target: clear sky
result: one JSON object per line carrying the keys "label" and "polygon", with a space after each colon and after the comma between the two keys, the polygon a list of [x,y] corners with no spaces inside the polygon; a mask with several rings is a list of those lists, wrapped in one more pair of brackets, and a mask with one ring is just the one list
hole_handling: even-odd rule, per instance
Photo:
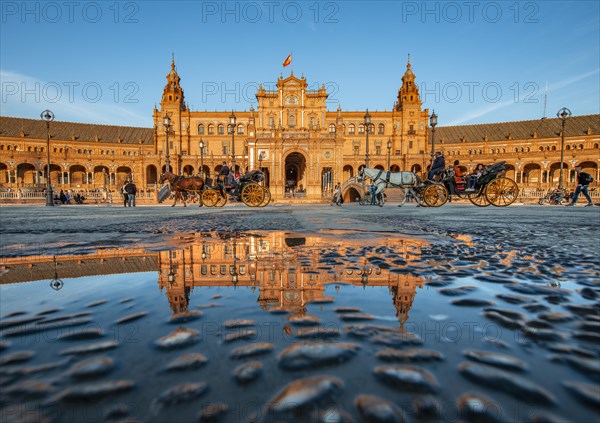
{"label": "clear sky", "polygon": [[[600,114],[600,7],[597,1],[306,1],[83,1],[27,2],[2,0],[0,31],[1,116],[38,118],[42,109],[51,108],[57,120],[151,127],[153,106],[159,103],[173,53],[187,102],[192,110],[246,110],[257,101],[254,96],[259,83],[273,85],[279,75],[304,74],[312,88],[325,84],[330,93],[328,109],[359,110],[390,110],[395,102],[409,53],[425,107],[437,111],[439,126],[537,119],[545,115],[553,118],[560,107],[569,107],[574,115]],[[282,68],[282,61],[292,52],[292,66]]]}

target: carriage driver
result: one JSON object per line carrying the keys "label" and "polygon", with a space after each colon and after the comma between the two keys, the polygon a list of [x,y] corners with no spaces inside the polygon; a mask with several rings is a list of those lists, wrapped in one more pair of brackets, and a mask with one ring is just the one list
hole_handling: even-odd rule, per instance
{"label": "carriage driver", "polygon": [[223,161],[222,166],[219,173],[218,180],[220,184],[221,182],[224,186],[226,184],[228,175],[230,174],[230,170],[228,166],[226,161]]}
{"label": "carriage driver", "polygon": [[431,166],[431,170],[429,171],[428,178],[429,180],[433,181],[433,178],[440,172],[445,169],[445,160],[443,155],[440,151],[435,153],[435,158]]}

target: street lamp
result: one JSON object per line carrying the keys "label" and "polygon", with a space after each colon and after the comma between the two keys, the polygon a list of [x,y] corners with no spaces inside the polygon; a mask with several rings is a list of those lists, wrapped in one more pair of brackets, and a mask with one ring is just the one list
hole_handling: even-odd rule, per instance
{"label": "street lamp", "polygon": [[435,152],[435,126],[436,128],[438,122],[437,120],[438,116],[436,115],[434,109],[433,112],[431,116],[430,117],[430,124],[432,128],[432,132],[431,151],[431,155],[432,165],[433,163]]}
{"label": "street lamp", "polygon": [[57,267],[56,256],[53,257],[54,261],[54,276],[52,280],[50,282],[50,287],[56,291],[59,291],[64,285],[63,281],[58,277],[57,271]]}
{"label": "street lamp", "polygon": [[163,118],[163,123],[165,130],[165,155],[166,153],[165,162],[165,172],[170,172],[170,159],[168,137],[171,125],[171,121],[168,115],[169,114],[165,114]]}
{"label": "street lamp", "polygon": [[232,113],[230,116],[230,122],[232,138],[232,146],[231,150],[232,162],[232,169],[234,173],[234,177],[236,173],[236,167],[235,169],[236,164],[235,157],[235,141],[234,139],[235,135],[236,117],[233,110],[232,109]]}
{"label": "street lamp", "polygon": [[204,143],[202,139],[199,142],[200,153],[201,161],[200,168],[200,172],[199,172],[201,177],[204,178],[203,159],[203,155]]}
{"label": "street lamp", "polygon": [[560,168],[559,185],[559,189],[563,189],[563,176],[564,154],[564,150],[565,128],[566,120],[571,116],[571,112],[568,108],[564,107],[557,112],[557,116],[562,120],[561,139],[561,151]]}
{"label": "street lamp", "polygon": [[238,273],[236,263],[237,265],[237,259],[236,255],[237,251],[237,234],[234,234],[233,239],[233,263],[230,267],[230,274],[232,277],[232,283],[234,287],[234,290],[237,286],[238,282]]}
{"label": "street lamp", "polygon": [[41,113],[40,118],[46,122],[47,136],[47,141],[46,145],[47,151],[47,164],[46,187],[46,206],[53,206],[53,195],[50,178],[50,168],[51,164],[50,159],[50,123],[54,120],[55,116],[53,112],[47,109]]}
{"label": "street lamp", "polygon": [[390,170],[391,152],[392,145],[391,138],[389,138],[387,143],[388,157],[387,163],[388,171]]}
{"label": "street lamp", "polygon": [[368,108],[364,117],[364,121],[366,133],[366,143],[365,164],[365,168],[368,168],[369,164],[369,130],[371,123],[371,116],[368,111]]}

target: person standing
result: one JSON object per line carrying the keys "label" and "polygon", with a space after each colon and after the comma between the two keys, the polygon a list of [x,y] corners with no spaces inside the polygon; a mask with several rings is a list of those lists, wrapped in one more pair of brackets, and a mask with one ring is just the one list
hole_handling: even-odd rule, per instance
{"label": "person standing", "polygon": [[371,205],[375,205],[378,203],[376,202],[377,196],[377,186],[374,182],[370,185],[371,201]]}
{"label": "person standing", "polygon": [[133,181],[129,181],[125,186],[125,189],[128,200],[128,203],[129,207],[134,207],[136,206],[135,201],[137,192],[137,188]]}
{"label": "person standing", "polygon": [[578,184],[573,196],[571,204],[567,204],[567,206],[575,206],[578,200],[579,194],[582,192],[588,201],[588,204],[585,206],[593,206],[593,203],[588,191],[588,187],[591,182],[593,182],[593,179],[591,175],[585,172],[582,172],[582,168],[578,165],[575,169],[577,173]]}
{"label": "person standing", "polygon": [[124,203],[124,207],[127,207],[128,205],[128,194],[126,190],[127,182],[125,182],[121,189],[121,192],[123,196]]}

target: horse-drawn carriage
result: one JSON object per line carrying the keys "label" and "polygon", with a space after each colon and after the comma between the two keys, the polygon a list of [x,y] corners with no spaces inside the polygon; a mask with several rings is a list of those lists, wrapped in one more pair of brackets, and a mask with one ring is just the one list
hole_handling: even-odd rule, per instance
{"label": "horse-drawn carriage", "polygon": [[[246,173],[228,186],[226,180],[217,180],[215,185],[206,184],[203,178],[199,177],[185,177],[176,175],[170,172],[164,173],[161,177],[159,183],[169,182],[170,187],[175,193],[175,200],[172,206],[175,206],[179,198],[181,199],[186,207],[186,201],[185,196],[191,193],[198,195],[200,206],[215,207],[222,207],[228,202],[228,196],[233,200],[242,202],[248,206],[253,207],[263,207],[269,204],[271,200],[271,195],[269,189],[260,185],[264,178],[263,172],[257,170]],[[159,201],[162,201],[169,196],[164,194],[168,191],[163,186],[159,192]]]}
{"label": "horse-drawn carriage", "polygon": [[369,177],[378,187],[377,194],[381,193],[385,187],[390,186],[404,188],[405,196],[409,193],[413,195],[420,206],[438,207],[443,205],[453,196],[468,200],[473,204],[479,207],[485,207],[491,205],[499,207],[505,207],[516,201],[519,191],[517,184],[511,179],[505,177],[505,161],[486,166],[475,183],[475,189],[468,191],[466,181],[457,179],[452,167],[447,169],[440,173],[439,181],[422,181],[417,175],[411,172],[403,172],[391,173],[376,169],[362,169],[359,178]]}

